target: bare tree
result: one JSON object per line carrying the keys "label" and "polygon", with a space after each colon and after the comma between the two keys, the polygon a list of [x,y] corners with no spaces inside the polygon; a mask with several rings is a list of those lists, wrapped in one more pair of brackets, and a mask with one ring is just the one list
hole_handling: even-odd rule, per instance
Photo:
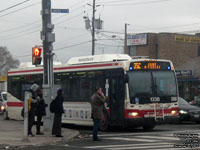
{"label": "bare tree", "polygon": [[9,69],[13,68],[17,68],[18,67],[20,62],[19,61],[19,60],[13,58],[11,54],[7,49],[6,47],[0,47],[0,75],[5,75]]}

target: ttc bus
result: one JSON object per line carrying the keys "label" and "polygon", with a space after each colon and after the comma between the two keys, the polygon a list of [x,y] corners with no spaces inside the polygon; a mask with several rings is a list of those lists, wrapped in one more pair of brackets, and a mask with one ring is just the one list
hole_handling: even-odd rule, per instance
{"label": "ttc bus", "polygon": [[[77,57],[72,58],[64,65],[54,65],[54,84],[60,85],[64,90],[64,108],[65,112],[62,117],[62,123],[92,126],[90,99],[95,90],[95,87],[101,87],[107,98],[107,103],[105,104],[104,119],[101,123],[100,128],[103,130],[114,125],[126,127],[142,127],[146,130],[153,129],[157,120],[169,120],[178,119],[179,112],[178,111],[178,91],[175,71],[172,62],[168,60],[140,58],[132,58],[125,54],[105,54],[100,55]],[[30,88],[33,83],[38,83],[42,88],[43,78],[43,67],[26,67],[8,71],[8,101],[7,103],[8,117],[15,119],[22,119],[20,115],[23,105],[24,95],[24,91]]]}

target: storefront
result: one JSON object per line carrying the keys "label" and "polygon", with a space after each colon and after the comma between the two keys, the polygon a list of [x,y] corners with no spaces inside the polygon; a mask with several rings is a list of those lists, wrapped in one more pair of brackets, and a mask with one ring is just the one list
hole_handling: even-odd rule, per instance
{"label": "storefront", "polygon": [[176,70],[176,73],[178,82],[179,96],[185,99],[189,102],[192,100],[194,100],[195,96],[198,96],[199,92],[200,79],[196,77],[193,76],[192,70]]}

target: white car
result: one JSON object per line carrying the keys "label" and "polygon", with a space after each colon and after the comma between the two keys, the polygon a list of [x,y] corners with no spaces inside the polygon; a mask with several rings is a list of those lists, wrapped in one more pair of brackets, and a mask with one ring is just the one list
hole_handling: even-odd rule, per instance
{"label": "white car", "polygon": [[7,108],[6,110],[7,106],[7,92],[1,92],[0,95],[0,100],[1,104],[0,111],[2,112],[3,116],[3,117],[6,121],[8,118]]}

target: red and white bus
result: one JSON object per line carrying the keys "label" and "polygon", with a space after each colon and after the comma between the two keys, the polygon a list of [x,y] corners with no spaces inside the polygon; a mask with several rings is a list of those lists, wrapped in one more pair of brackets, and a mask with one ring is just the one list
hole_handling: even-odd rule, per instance
{"label": "red and white bus", "polygon": [[[109,126],[117,125],[125,127],[127,126],[134,127],[138,127],[142,126],[145,129],[153,129],[157,120],[177,119],[179,114],[178,109],[178,91],[175,71],[172,62],[168,60],[140,58],[132,58],[125,54],[102,54],[104,55],[99,55],[79,57],[75,57],[70,59],[66,65],[54,65],[54,83],[60,85],[64,90],[64,100],[65,98],[64,106],[65,112],[62,117],[63,123],[82,125],[93,125],[91,117],[91,111],[90,98],[94,92],[96,87],[102,87],[103,91],[107,97],[107,102],[105,106],[105,118],[101,125],[101,129],[105,129]],[[8,101],[7,103],[8,117],[15,119],[22,119],[20,115],[23,105],[24,95],[24,91],[30,88],[30,87],[34,82],[42,86],[43,78],[43,67],[32,67],[30,68],[19,68],[8,72]]]}

